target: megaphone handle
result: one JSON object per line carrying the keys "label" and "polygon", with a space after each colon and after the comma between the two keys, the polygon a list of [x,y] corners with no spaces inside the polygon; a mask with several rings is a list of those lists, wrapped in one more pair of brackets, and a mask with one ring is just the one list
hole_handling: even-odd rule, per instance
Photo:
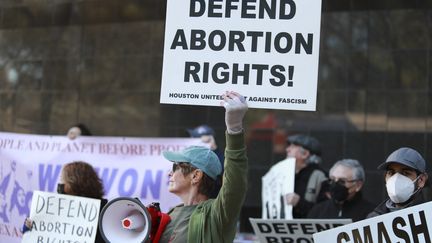
{"label": "megaphone handle", "polygon": [[152,243],[158,243],[166,227],[171,220],[170,216],[168,214],[162,213],[161,214],[160,221],[158,226],[156,234],[152,237]]}

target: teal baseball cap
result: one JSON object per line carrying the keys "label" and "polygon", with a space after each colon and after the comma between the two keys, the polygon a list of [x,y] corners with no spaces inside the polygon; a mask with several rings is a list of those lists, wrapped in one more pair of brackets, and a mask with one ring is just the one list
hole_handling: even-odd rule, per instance
{"label": "teal baseball cap", "polygon": [[216,181],[218,175],[222,174],[222,167],[218,157],[213,151],[205,147],[199,146],[190,146],[179,152],[165,151],[163,152],[163,156],[168,160],[172,162],[180,162],[189,163],[193,166],[199,169]]}

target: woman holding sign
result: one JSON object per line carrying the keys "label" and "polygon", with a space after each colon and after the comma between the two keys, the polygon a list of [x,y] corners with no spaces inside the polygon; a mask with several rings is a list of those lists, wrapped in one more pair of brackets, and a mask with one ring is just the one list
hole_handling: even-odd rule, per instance
{"label": "woman holding sign", "polygon": [[[64,165],[61,173],[60,182],[57,186],[57,191],[59,194],[63,194],[97,199],[101,200],[101,204],[100,209],[107,203],[107,200],[103,198],[104,194],[104,190],[102,180],[98,176],[96,172],[93,167],[89,164],[81,161],[73,162]],[[23,227],[23,231],[24,233],[32,228],[33,223],[31,219],[27,218]],[[101,236],[101,235],[98,229],[96,236],[95,243],[105,243]]]}

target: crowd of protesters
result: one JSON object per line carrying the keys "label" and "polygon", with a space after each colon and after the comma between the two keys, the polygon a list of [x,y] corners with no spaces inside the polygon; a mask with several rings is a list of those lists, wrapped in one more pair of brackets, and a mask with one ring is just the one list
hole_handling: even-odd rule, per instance
{"label": "crowd of protesters", "polygon": [[[195,146],[189,147],[179,152],[164,152],[163,156],[173,163],[169,178],[168,190],[179,197],[182,203],[167,212],[170,219],[160,238],[160,242],[232,242],[236,233],[236,227],[247,191],[248,161],[244,137],[243,120],[248,108],[244,97],[234,92],[225,92],[221,105],[225,107],[226,147],[223,153],[216,143],[214,130],[205,124],[188,130],[190,136],[198,138],[209,144],[209,148]],[[416,150],[406,147],[399,148],[390,154],[376,169],[383,171],[384,177],[383,184],[387,189],[388,198],[379,205],[372,204],[362,193],[366,178],[362,164],[357,159],[345,158],[335,162],[327,173],[321,166],[322,149],[319,141],[314,137],[304,134],[287,136],[286,156],[295,160],[294,192],[280,196],[282,203],[293,206],[293,218],[331,219],[340,218],[347,218],[357,221],[395,211],[430,201],[426,161]],[[83,162],[72,162],[64,166],[58,188],[58,193],[102,199],[102,206],[108,202],[103,198],[103,186],[90,164]],[[67,135],[71,140],[83,135],[92,135],[84,124],[76,124],[70,128]],[[25,219],[24,232],[31,231],[32,219]],[[97,242],[105,242],[98,233]]]}

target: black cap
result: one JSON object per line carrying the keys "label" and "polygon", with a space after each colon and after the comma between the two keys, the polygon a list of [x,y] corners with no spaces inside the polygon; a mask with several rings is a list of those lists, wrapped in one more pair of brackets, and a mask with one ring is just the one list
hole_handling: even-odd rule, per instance
{"label": "black cap", "polygon": [[386,169],[388,164],[391,163],[398,163],[407,166],[416,170],[420,172],[426,172],[426,163],[422,156],[415,150],[411,148],[405,147],[401,148],[400,148],[393,152],[389,155],[385,162],[378,166],[378,169]]}
{"label": "black cap", "polygon": [[201,125],[192,129],[187,129],[191,137],[200,137],[204,135],[214,135],[214,131],[210,126],[206,125]]}
{"label": "black cap", "polygon": [[309,136],[301,134],[297,135],[289,136],[287,139],[287,141],[290,145],[291,143],[297,145],[298,145],[306,149],[312,154],[314,154],[320,156],[321,154],[321,146],[319,142],[316,138]]}

